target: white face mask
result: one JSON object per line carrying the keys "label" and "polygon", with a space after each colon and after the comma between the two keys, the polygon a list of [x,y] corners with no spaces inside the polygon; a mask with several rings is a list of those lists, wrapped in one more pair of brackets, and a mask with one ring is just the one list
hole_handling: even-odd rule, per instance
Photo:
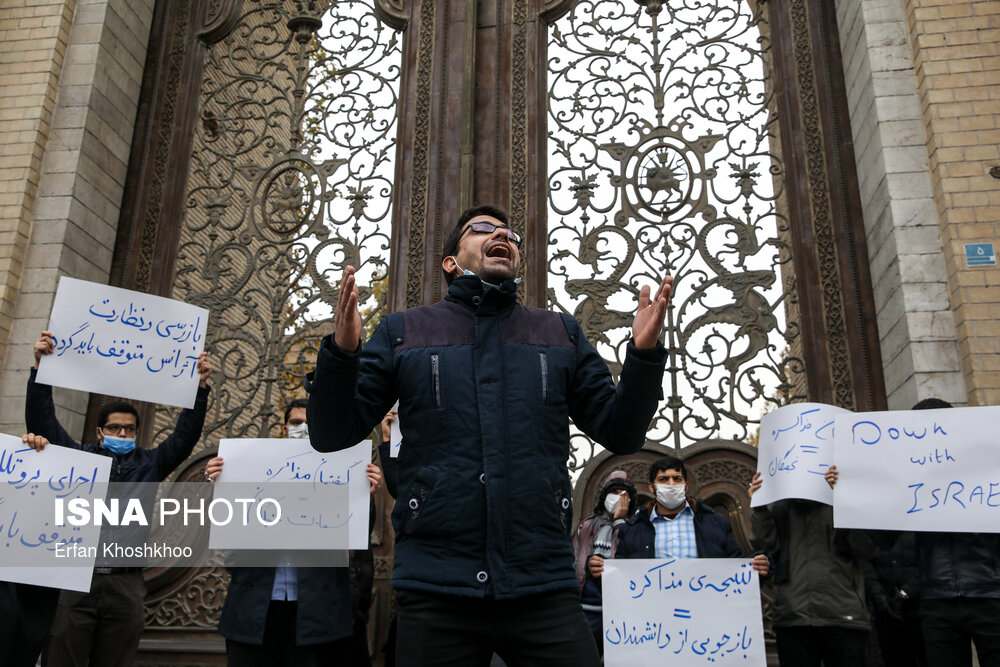
{"label": "white face mask", "polygon": [[604,501],[604,506],[608,514],[613,516],[619,508],[621,499],[619,495],[612,493],[607,495]]}
{"label": "white face mask", "polygon": [[658,503],[669,509],[675,509],[681,506],[685,502],[686,496],[686,485],[682,484],[671,485],[667,484],[656,484],[656,498]]}
{"label": "white face mask", "polygon": [[307,439],[309,436],[308,427],[307,423],[301,423],[303,424],[293,425],[287,427],[288,437],[295,439]]}

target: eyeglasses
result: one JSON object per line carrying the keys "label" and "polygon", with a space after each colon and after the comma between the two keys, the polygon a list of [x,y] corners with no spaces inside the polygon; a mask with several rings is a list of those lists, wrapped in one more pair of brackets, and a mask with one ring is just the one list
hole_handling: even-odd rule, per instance
{"label": "eyeglasses", "polygon": [[493,234],[498,228],[506,233],[507,238],[520,248],[522,241],[522,236],[509,227],[499,225],[495,225],[491,223],[483,221],[471,222],[463,231],[463,234],[470,230],[476,233],[489,234]]}
{"label": "eyeglasses", "polygon": [[102,427],[102,431],[107,435],[116,435],[121,432],[124,431],[126,435],[134,435],[136,432],[136,425],[132,424],[124,424],[110,423]]}

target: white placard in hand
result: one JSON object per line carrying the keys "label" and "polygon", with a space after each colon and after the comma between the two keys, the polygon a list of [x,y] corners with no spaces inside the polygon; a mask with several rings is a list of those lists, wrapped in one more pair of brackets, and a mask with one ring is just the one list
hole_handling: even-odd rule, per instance
{"label": "white placard in hand", "polygon": [[48,326],[55,338],[54,353],[42,356],[36,379],[40,383],[120,397],[188,408],[194,406],[199,380],[195,365],[204,348],[209,312],[204,309],[171,299],[66,277],[61,277]]}

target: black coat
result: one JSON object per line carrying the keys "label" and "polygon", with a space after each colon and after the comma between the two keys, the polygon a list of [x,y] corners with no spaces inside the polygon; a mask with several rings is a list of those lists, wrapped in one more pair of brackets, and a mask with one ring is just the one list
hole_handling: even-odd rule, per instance
{"label": "black coat", "polygon": [[920,569],[920,599],[937,599],[963,597],[980,598],[1000,598],[1000,533],[919,533],[917,537],[918,561]]}
{"label": "black coat", "polygon": [[[331,642],[352,635],[352,613],[350,571],[348,567],[327,568],[297,567],[298,583],[298,595],[295,644],[306,645]],[[275,578],[275,567],[240,567],[228,569],[232,577],[220,619],[218,632],[228,639],[251,644],[262,644],[268,609]]]}
{"label": "black coat", "polygon": [[[688,502],[693,507],[696,542],[699,558],[722,558],[739,557],[744,554],[734,539],[731,525],[728,519],[720,515],[702,501],[690,498]],[[625,522],[618,532],[618,545],[615,558],[637,559],[642,558],[655,558],[655,529],[650,519],[653,502],[644,506]]]}
{"label": "black coat", "polygon": [[137,448],[125,455],[117,455],[102,447],[90,444],[81,444],[71,437],[56,419],[51,386],[35,382],[36,369],[31,369],[28,380],[25,405],[25,421],[28,432],[45,436],[51,443],[113,458],[109,482],[159,482],[164,480],[190,455],[201,436],[210,388],[199,386],[194,407],[182,410],[173,432],[158,446],[153,448]]}
{"label": "black coat", "polygon": [[397,588],[479,597],[511,598],[564,588],[577,589],[569,531],[572,524],[571,486],[566,465],[569,453],[569,421],[615,453],[632,453],[645,444],[647,428],[659,402],[666,352],[661,346],[640,352],[629,342],[617,388],[604,361],[594,350],[573,318],[517,304],[513,282],[486,291],[478,277],[456,277],[444,302],[387,315],[359,354],[343,352],[329,336],[320,347],[315,375],[307,387],[310,392],[308,416],[312,445],[319,451],[341,450],[365,438],[398,398],[403,444],[398,461],[398,497],[392,520],[397,535],[393,584]]}

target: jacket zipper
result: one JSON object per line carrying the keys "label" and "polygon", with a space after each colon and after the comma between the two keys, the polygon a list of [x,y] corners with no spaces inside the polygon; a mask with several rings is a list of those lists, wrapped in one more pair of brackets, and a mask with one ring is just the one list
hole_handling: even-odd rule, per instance
{"label": "jacket zipper", "polygon": [[435,354],[431,356],[431,362],[432,378],[435,406],[437,408],[441,408],[440,386],[439,367],[439,355]]}
{"label": "jacket zipper", "polygon": [[546,405],[548,404],[548,379],[547,358],[545,352],[539,352],[540,367],[541,373],[542,403]]}

